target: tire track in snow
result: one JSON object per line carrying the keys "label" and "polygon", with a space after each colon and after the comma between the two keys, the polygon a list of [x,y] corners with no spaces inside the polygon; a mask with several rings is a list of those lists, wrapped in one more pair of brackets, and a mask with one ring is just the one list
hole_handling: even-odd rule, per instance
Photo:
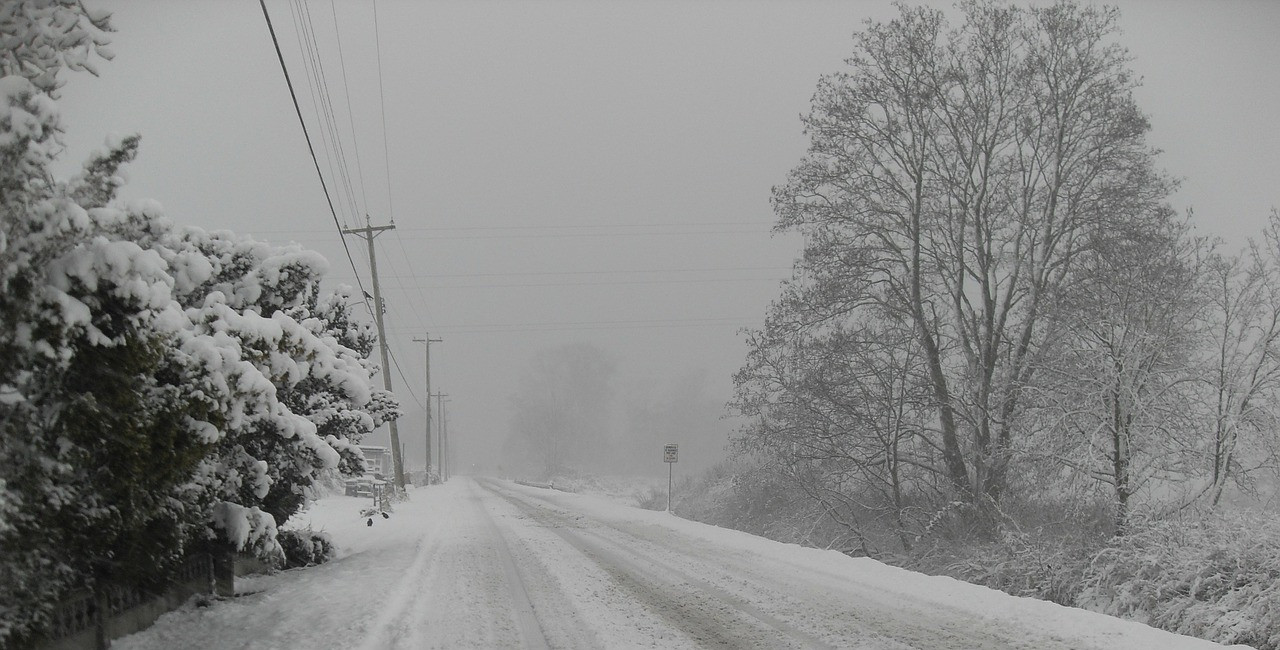
{"label": "tire track in snow", "polygon": [[396,623],[405,617],[415,594],[423,587],[421,577],[441,543],[439,537],[433,534],[428,534],[419,539],[412,563],[407,567],[384,603],[380,614],[370,626],[360,650],[382,650],[393,646]]}
{"label": "tire track in snow", "polygon": [[490,513],[477,503],[477,506],[483,514],[495,543],[509,588],[512,600],[512,612],[515,618],[523,648],[542,650],[549,647],[523,580],[521,576],[506,538]]}
{"label": "tire track in snow", "polygon": [[618,585],[669,623],[707,647],[788,647],[828,648],[832,646],[804,632],[715,585],[658,559],[653,554],[643,554],[616,541],[582,530],[572,518],[543,507],[500,489],[486,481],[483,486],[550,530],[609,574]]}
{"label": "tire track in snow", "polygon": [[[829,631],[827,646],[855,643],[855,647],[932,649],[939,648],[972,647],[1030,650],[1082,650],[1051,635],[1032,640],[1010,636],[942,603],[931,603],[928,607],[890,592],[879,592],[798,563],[770,561],[783,571],[767,572],[757,559],[732,553],[692,537],[674,554],[668,542],[659,533],[668,529],[647,525],[621,526],[599,521],[599,537],[616,548],[631,549],[647,562],[655,562],[658,554],[673,561],[668,566],[683,576],[696,572],[711,579],[716,572],[720,581],[738,585],[761,595],[761,602],[785,604],[786,610],[777,610],[780,615],[793,617],[802,624],[807,619]],[[552,519],[567,521],[578,515],[552,498],[522,494],[515,497]],[[955,615],[938,616],[947,611]]]}
{"label": "tire track in snow", "polygon": [[[793,601],[792,609],[802,616],[818,615],[828,626],[833,623],[848,630],[837,644],[841,646],[855,638],[876,648],[927,649],[965,647],[1018,650],[1084,650],[1064,644],[1058,639],[1047,637],[1030,642],[1005,636],[998,630],[974,626],[970,616],[941,604],[934,604],[923,610],[920,603],[904,600],[894,594],[875,590],[796,563],[784,562],[786,574],[765,573],[757,559],[727,553],[723,550],[694,543],[682,549],[680,558],[686,566],[683,570],[694,568],[719,572],[723,581],[735,581],[763,595]],[[663,548],[663,540],[627,528],[610,526],[605,529],[629,540],[626,544],[638,547]],[[828,598],[811,598],[805,601],[796,600],[792,595],[812,594],[816,584]],[[857,600],[857,607],[848,607],[849,596]],[[955,617],[939,616],[945,611],[954,611]]]}

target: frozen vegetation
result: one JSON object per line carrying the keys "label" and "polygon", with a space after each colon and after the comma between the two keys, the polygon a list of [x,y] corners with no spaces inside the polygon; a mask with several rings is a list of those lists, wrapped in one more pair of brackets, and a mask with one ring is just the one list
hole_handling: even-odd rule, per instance
{"label": "frozen vegetation", "polygon": [[393,397],[372,387],[368,353],[374,339],[368,325],[352,318],[347,290],[322,294],[319,286],[328,263],[300,247],[273,247],[226,233],[174,227],[155,203],[118,204],[113,196],[123,182],[120,169],[136,155],[139,137],[114,138],[71,179],[54,179],[49,169],[62,143],[56,92],[63,68],[94,70],[94,56],[109,58],[107,17],[74,2],[7,3],[0,10],[0,33],[6,40],[0,60],[0,359],[0,642],[6,648],[41,631],[56,600],[72,589],[112,584],[149,586],[190,552],[222,548],[279,558],[278,527],[301,507],[318,476],[364,467],[354,443],[397,410]]}

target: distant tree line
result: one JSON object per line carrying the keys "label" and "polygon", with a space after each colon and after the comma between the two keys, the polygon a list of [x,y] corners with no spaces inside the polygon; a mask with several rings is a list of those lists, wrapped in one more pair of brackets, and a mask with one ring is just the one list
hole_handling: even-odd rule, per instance
{"label": "distant tree line", "polygon": [[328,263],[298,246],[276,247],[220,232],[177,227],[152,203],[117,204],[121,167],[136,156],[138,136],[114,140],[72,179],[56,179],[51,171],[64,132],[56,102],[62,69],[95,71],[98,59],[110,59],[108,15],[67,0],[8,3],[0,12],[0,253],[0,586],[0,646],[20,645],[47,624],[49,609],[69,589],[105,584],[148,585],[191,552],[216,548],[278,556],[277,527],[303,507],[310,488],[327,472],[362,472],[364,460],[354,444],[385,420],[399,416],[393,396],[373,388],[368,355],[376,339],[367,323],[355,319],[347,290],[325,293],[319,287]]}

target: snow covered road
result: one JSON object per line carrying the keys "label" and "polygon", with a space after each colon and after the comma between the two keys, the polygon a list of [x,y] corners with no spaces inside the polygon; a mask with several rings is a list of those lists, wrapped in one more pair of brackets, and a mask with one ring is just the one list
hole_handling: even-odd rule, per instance
{"label": "snow covered road", "polygon": [[1172,650],[1221,646],[1088,612],[1010,596],[950,579],[924,576],[834,552],[801,548],[679,519],[668,514],[623,507],[603,499],[520,486],[498,480],[457,477],[445,485],[415,491],[391,518],[369,527],[355,515],[363,501],[339,497],[323,500],[311,511],[312,526],[329,530],[345,548],[345,556],[324,566],[241,580],[253,593],[201,607],[190,606],[162,618],[153,629],[117,641],[117,648],[617,648],[777,648],[800,647],[881,648],[1111,648]]}

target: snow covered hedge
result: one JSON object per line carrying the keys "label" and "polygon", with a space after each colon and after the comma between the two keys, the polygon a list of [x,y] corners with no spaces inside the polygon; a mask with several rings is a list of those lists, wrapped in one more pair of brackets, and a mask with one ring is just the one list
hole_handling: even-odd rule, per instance
{"label": "snow covered hedge", "polygon": [[277,527],[302,507],[308,491],[323,473],[361,467],[356,441],[397,412],[393,397],[372,387],[372,329],[349,314],[347,289],[323,294],[319,286],[328,264],[315,253],[172,224],[155,203],[117,204],[121,166],[133,159],[140,141],[136,136],[113,140],[72,179],[55,179],[49,168],[61,146],[62,128],[55,99],[62,67],[90,69],[93,52],[107,56],[107,16],[69,0],[34,0],[0,7],[0,550],[0,646],[21,645],[45,624],[52,604],[69,589],[106,582],[144,585],[163,580],[165,570],[191,551],[218,546],[280,557]]}
{"label": "snow covered hedge", "polygon": [[296,530],[285,530],[280,532],[279,541],[284,553],[284,568],[294,568],[312,566],[326,562],[334,557],[337,549],[332,538],[328,533],[321,531],[313,531],[308,528]]}

